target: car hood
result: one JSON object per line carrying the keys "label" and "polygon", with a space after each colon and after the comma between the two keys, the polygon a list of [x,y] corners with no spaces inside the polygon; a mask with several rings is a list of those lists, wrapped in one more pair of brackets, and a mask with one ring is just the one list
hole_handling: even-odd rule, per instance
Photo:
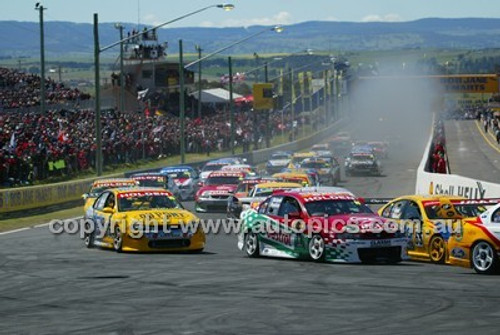
{"label": "car hood", "polygon": [[290,159],[272,159],[268,161],[268,165],[275,166],[285,166],[289,164],[290,163]]}
{"label": "car hood", "polygon": [[150,225],[154,219],[161,226],[164,222],[169,225],[175,225],[186,224],[190,222],[198,220],[196,216],[188,211],[183,209],[170,209],[160,210],[152,209],[148,210],[125,212],[115,214],[117,219],[127,219],[128,224],[133,224],[131,223],[138,222],[144,224],[148,224],[148,216],[149,218]]}
{"label": "car hood", "polygon": [[230,185],[211,185],[203,186],[198,192],[200,195],[204,192],[208,191],[212,194],[224,194],[233,193],[237,189],[237,185],[233,185],[229,184]]}
{"label": "car hood", "polygon": [[190,184],[188,183],[192,181],[192,178],[177,178],[173,179],[173,182],[177,185],[179,185]]}

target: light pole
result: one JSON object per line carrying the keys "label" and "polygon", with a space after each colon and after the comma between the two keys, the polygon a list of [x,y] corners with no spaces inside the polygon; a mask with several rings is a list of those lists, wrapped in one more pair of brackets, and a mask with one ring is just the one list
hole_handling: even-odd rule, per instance
{"label": "light pole", "polygon": [[35,10],[39,10],[39,18],[40,40],[40,61],[41,65],[40,98],[40,109],[42,116],[45,112],[45,61],[44,38],[44,20],[43,11],[47,9],[40,5],[40,3],[36,3]]}
{"label": "light pole", "polygon": [[[201,120],[202,114],[202,104],[201,100],[202,88],[201,80],[202,76],[202,64],[201,60],[198,64],[198,102],[197,106],[198,118],[200,118]],[[197,45],[196,44],[195,48],[198,53],[198,59],[201,59],[202,55],[202,50],[201,46]]]}
{"label": "light pole", "polygon": [[155,26],[133,35],[123,38],[118,41],[101,48],[99,42],[98,18],[98,14],[94,13],[93,31],[94,33],[94,59],[95,81],[95,111],[96,149],[96,168],[98,177],[102,175],[102,151],[101,128],[101,122],[100,118],[101,114],[100,107],[100,88],[99,59],[100,53],[105,51],[125,42],[136,38],[145,33],[145,34],[169,24],[173,23],[188,17],[212,8],[219,8],[228,11],[234,9],[234,5],[230,4],[216,4],[201,8],[171,20]]}
{"label": "light pole", "polygon": [[229,77],[229,96],[230,118],[231,129],[230,138],[231,144],[230,142],[231,152],[233,156],[235,153],[235,136],[234,121],[235,115],[234,111],[233,90],[233,77],[232,64],[232,60],[231,56],[228,57]]}
{"label": "light pole", "polygon": [[[124,70],[124,42],[121,42],[120,45],[120,110],[123,114],[125,110],[125,91]],[[120,35],[120,41],[123,40],[123,34],[124,26],[120,23],[118,23],[114,25],[116,29],[119,29]]]}
{"label": "light pole", "polygon": [[[277,25],[271,28],[266,28],[256,32],[239,40],[235,41],[191,62],[184,66],[179,65],[179,76],[184,76],[184,70],[199,63],[204,60],[222,52],[234,46],[242,43],[250,39],[258,36],[270,31],[281,33],[284,29],[281,25]],[[232,73],[232,61],[229,61],[229,71],[231,72],[229,76],[230,92],[230,96],[229,101],[231,117],[231,151],[234,155],[235,150],[234,143],[234,102],[232,96],[232,80],[233,82]],[[180,106],[184,106],[184,80],[179,80],[180,88]],[[180,121],[182,130],[184,127],[184,111],[180,110],[181,119]],[[184,163],[184,148],[181,144],[181,163]],[[181,143],[185,142],[185,136],[184,132],[181,132]],[[178,48],[180,53],[179,58],[182,59],[182,48]]]}

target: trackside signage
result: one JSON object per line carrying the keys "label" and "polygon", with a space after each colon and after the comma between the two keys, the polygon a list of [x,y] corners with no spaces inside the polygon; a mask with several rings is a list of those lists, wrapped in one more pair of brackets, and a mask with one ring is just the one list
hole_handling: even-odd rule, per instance
{"label": "trackside signage", "polygon": [[473,199],[495,198],[500,197],[500,184],[492,183],[474,179],[452,174],[436,174],[423,171],[419,171],[417,177],[416,194],[447,195],[461,196],[466,198]]}
{"label": "trackside signage", "polygon": [[497,75],[493,74],[494,75],[468,75],[446,76],[440,76],[439,79],[440,84],[444,87],[445,93],[499,93],[499,83]]}

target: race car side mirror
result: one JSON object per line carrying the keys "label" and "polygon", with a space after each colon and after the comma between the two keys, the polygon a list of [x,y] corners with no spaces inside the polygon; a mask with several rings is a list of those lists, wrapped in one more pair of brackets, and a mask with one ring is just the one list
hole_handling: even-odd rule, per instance
{"label": "race car side mirror", "polygon": [[109,207],[104,207],[102,211],[104,212],[102,213],[113,214],[115,212],[113,208]]}
{"label": "race car side mirror", "polygon": [[85,201],[89,196],[88,193],[86,193],[82,195],[82,197]]}

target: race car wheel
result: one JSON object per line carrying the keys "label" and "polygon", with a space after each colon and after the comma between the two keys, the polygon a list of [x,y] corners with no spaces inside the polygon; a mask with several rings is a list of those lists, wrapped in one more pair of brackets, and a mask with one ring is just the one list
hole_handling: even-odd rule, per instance
{"label": "race car wheel", "polygon": [[472,249],[471,258],[471,262],[474,269],[478,274],[492,274],[497,273],[498,269],[498,257],[493,247],[488,243],[484,241],[480,241],[475,244]]}
{"label": "race car wheel", "polygon": [[309,244],[308,249],[310,258],[315,261],[323,261],[324,259],[325,249],[325,245],[324,240],[320,235],[316,234],[315,235],[314,234],[309,242]]}
{"label": "race car wheel", "polygon": [[437,235],[433,236],[430,242],[429,247],[429,255],[432,262],[438,264],[442,264],[445,262],[446,254],[446,244],[444,240],[441,236]]}
{"label": "race car wheel", "polygon": [[244,244],[245,251],[247,255],[247,256],[252,258],[260,256],[259,255],[259,244],[258,237],[255,233],[251,232],[249,232],[245,235]]}
{"label": "race car wheel", "polygon": [[[84,245],[88,248],[93,248],[94,246],[94,234],[93,232],[86,232],[84,236]],[[85,227],[87,228],[86,230],[88,231],[88,226]]]}
{"label": "race car wheel", "polygon": [[123,239],[123,235],[121,231],[120,227],[116,227],[115,230],[113,240],[113,247],[115,251],[120,252],[122,251]]}

